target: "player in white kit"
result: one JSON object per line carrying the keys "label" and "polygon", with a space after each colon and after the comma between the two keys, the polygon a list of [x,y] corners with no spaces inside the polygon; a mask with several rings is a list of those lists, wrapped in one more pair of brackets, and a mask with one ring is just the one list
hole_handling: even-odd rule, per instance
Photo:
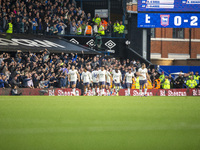
{"label": "player in white kit", "polygon": [[98,80],[99,69],[97,66],[93,72],[92,70],[92,80],[93,84],[92,91],[95,96],[97,92],[98,94],[99,92],[99,78]]}
{"label": "player in white kit", "polygon": [[145,63],[142,63],[142,68],[139,68],[138,71],[137,75],[139,76],[140,90],[140,96],[142,96],[142,90],[145,85],[144,93],[144,96],[147,96],[147,78],[151,81],[149,77],[147,68],[146,67]]}
{"label": "player in white kit", "polygon": [[84,96],[88,95],[87,94],[90,83],[90,72],[87,71],[87,68],[84,68],[84,72],[82,72],[81,79],[83,83],[84,89]]}
{"label": "player in white kit", "polygon": [[113,73],[113,79],[115,87],[115,90],[116,94],[117,94],[120,88],[122,79],[121,73],[118,69],[117,67]]}
{"label": "player in white kit", "polygon": [[112,70],[111,75],[113,76],[116,70],[118,70],[118,67],[116,67]]}
{"label": "player in white kit", "polygon": [[68,79],[70,83],[70,85],[72,89],[72,94],[75,95],[75,91],[77,79],[78,79],[79,83],[80,81],[80,76],[77,70],[76,70],[74,65],[73,64],[72,69],[69,70],[68,75]]}
{"label": "player in white kit", "polygon": [[99,86],[101,91],[100,92],[101,94],[99,95],[104,95],[104,91],[106,78],[106,70],[104,70],[104,65],[103,67],[102,65],[101,70],[99,70],[98,75],[99,82]]}
{"label": "player in white kit", "polygon": [[92,79],[92,75],[91,71],[88,70],[89,74],[89,82],[90,80],[89,85],[89,89],[92,90],[92,81],[93,83]]}
{"label": "player in white kit", "polygon": [[126,79],[126,85],[128,90],[128,94],[130,97],[130,91],[132,84],[132,83],[134,76],[134,72],[133,74],[131,69],[129,69],[127,73],[126,71],[126,73],[123,80],[125,82]]}
{"label": "player in white kit", "polygon": [[107,69],[106,74],[106,79],[107,77],[106,81],[106,85],[107,95],[110,96],[111,84],[111,76],[110,71],[111,70]]}

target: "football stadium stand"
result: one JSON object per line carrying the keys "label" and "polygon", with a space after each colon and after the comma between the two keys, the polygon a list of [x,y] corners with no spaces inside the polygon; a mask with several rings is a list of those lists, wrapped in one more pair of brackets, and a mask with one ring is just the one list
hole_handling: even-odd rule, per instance
{"label": "football stadium stand", "polygon": [[106,36],[110,37],[112,36],[119,37],[123,37],[125,27],[120,20],[114,21],[113,23],[107,19],[103,18],[100,18],[98,14],[95,15],[91,13],[87,13],[79,7],[77,5],[75,0],[61,0],[57,1],[53,0],[44,1],[36,0],[17,0],[19,1],[11,0],[0,0],[0,32],[13,33],[27,34],[50,35],[85,35],[90,36],[98,33],[102,36]]}
{"label": "football stadium stand", "polygon": [[[94,71],[99,71],[103,66],[106,72],[106,78],[107,86],[105,87],[106,95],[127,95],[126,73],[130,71],[134,76],[131,83],[132,95],[137,95],[139,87],[139,78],[137,72],[144,61],[147,65],[148,73],[150,77],[147,88],[151,91],[148,95],[165,95],[167,90],[174,89],[167,95],[177,95],[176,89],[184,90],[182,94],[193,93],[200,93],[199,91],[186,90],[200,87],[198,70],[192,70],[185,72],[178,72],[175,76],[161,67],[155,66],[141,56],[131,48],[124,37],[125,27],[120,20],[113,23],[109,20],[100,18],[98,14],[87,13],[78,6],[75,0],[49,0],[45,1],[33,0],[0,0],[0,33],[0,94],[15,94],[18,89],[20,93],[27,95],[47,94],[54,95],[55,93],[63,95],[78,95],[82,94],[91,95],[101,95],[94,87],[92,79],[88,79],[89,84],[85,93],[85,82],[82,80],[85,68],[90,75]],[[70,71],[73,67],[77,72],[76,84],[72,89],[77,88],[76,92],[71,90],[71,82]],[[114,85],[115,81],[114,72],[118,70],[121,74],[118,88]],[[115,55],[111,55],[113,47],[118,47]],[[96,51],[94,45],[101,50],[106,50],[105,45],[109,51]],[[106,37],[102,42],[101,37]],[[126,49],[130,50],[127,53]]]}

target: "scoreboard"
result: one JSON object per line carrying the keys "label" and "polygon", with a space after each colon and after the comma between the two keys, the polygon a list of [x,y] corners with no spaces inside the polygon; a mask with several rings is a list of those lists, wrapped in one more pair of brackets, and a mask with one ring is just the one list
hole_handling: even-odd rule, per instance
{"label": "scoreboard", "polygon": [[138,0],[138,27],[141,28],[191,28],[200,28],[200,0]]}
{"label": "scoreboard", "polygon": [[138,27],[141,28],[178,28],[200,28],[200,12],[199,14],[189,13],[152,13],[138,13]]}
{"label": "scoreboard", "polygon": [[138,0],[138,11],[145,11],[164,12],[196,12],[200,12],[200,0]]}

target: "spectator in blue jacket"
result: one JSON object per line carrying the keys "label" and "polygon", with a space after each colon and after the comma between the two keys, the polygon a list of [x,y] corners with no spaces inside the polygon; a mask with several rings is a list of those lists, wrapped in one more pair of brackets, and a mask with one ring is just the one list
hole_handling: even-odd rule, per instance
{"label": "spectator in blue jacket", "polygon": [[62,27],[62,23],[60,21],[60,23],[56,25],[58,26],[56,26],[58,30],[58,34],[60,35],[63,29]]}
{"label": "spectator in blue jacket", "polygon": [[0,77],[0,88],[5,88],[4,84],[5,82],[2,78],[1,74]]}
{"label": "spectator in blue jacket", "polygon": [[36,21],[35,22],[35,18],[33,18],[32,22],[32,26],[33,34],[36,34],[36,30],[38,25]]}

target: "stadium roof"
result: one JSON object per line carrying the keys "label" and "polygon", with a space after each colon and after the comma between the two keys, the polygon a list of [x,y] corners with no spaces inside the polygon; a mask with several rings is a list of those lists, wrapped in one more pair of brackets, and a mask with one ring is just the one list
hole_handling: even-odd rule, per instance
{"label": "stadium roof", "polygon": [[0,34],[0,51],[4,51],[11,52],[19,50],[21,50],[25,52],[28,51],[34,52],[38,52],[46,48],[51,52],[57,53],[55,52],[74,53],[81,53],[83,50],[85,54],[99,54],[99,52],[95,50],[88,48],[84,46],[72,43],[61,37],[49,36],[36,36],[23,34],[11,34],[13,35]]}

